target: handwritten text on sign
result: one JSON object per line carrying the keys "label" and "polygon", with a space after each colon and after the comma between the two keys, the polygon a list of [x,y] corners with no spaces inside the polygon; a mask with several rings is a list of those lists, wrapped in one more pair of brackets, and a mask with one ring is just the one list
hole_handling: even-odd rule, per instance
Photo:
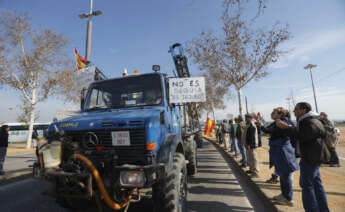
{"label": "handwritten text on sign", "polygon": [[169,81],[169,97],[170,103],[178,103],[197,102],[206,102],[205,81],[204,77],[193,77],[191,78],[170,78]]}

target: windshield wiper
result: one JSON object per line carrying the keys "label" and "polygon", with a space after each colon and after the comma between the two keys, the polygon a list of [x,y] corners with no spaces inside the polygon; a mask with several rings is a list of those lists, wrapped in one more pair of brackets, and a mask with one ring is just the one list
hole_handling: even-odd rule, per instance
{"label": "windshield wiper", "polygon": [[99,110],[106,109],[111,109],[109,107],[103,106],[97,106],[90,108],[85,111]]}

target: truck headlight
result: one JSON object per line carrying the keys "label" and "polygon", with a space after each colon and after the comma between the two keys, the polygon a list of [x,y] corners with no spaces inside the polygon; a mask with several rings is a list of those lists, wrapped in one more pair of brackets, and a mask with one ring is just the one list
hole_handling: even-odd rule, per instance
{"label": "truck headlight", "polygon": [[140,171],[122,171],[120,174],[120,184],[124,186],[137,187],[143,187],[145,184],[146,178],[144,172]]}

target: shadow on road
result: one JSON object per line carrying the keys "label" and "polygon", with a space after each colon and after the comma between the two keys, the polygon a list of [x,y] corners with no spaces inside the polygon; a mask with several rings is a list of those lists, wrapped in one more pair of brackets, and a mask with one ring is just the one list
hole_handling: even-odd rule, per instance
{"label": "shadow on road", "polygon": [[194,212],[194,211],[201,212],[212,212],[227,211],[232,212],[230,211],[237,212],[250,211],[253,209],[248,207],[232,206],[226,205],[225,203],[212,201],[206,201],[208,202],[202,201],[189,201],[188,203],[188,207],[189,211]]}
{"label": "shadow on road", "polygon": [[221,195],[238,196],[244,196],[244,194],[242,190],[240,189],[234,189],[216,188],[207,188],[206,190],[204,186],[193,186],[193,187],[189,189],[189,193],[202,194],[218,195],[223,194]]}

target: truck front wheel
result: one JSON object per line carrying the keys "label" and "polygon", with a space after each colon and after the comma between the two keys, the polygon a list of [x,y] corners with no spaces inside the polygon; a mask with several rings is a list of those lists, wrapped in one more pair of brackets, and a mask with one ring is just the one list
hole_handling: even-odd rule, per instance
{"label": "truck front wheel", "polygon": [[184,155],[180,153],[175,153],[174,156],[173,166],[172,170],[168,172],[164,178],[154,185],[153,190],[153,199],[155,210],[157,212],[163,211],[166,212],[187,212],[187,172],[185,160]]}

